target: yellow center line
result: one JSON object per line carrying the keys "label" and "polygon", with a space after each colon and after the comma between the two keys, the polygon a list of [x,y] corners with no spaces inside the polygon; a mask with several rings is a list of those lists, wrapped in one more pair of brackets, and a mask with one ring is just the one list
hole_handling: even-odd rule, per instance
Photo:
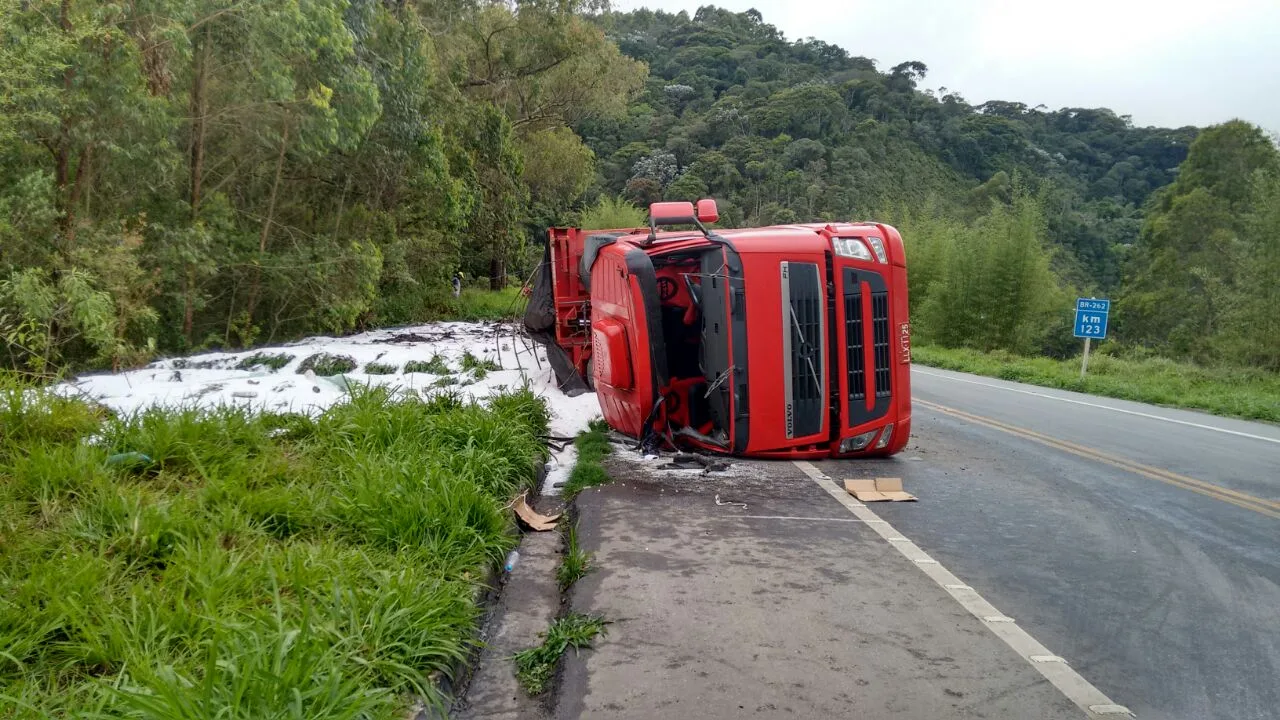
{"label": "yellow center line", "polygon": [[1275,518],[1280,519],[1280,501],[1261,498],[1166,470],[1112,455],[1087,447],[1000,422],[995,420],[924,400],[914,399],[915,403],[956,417],[1030,440],[1073,454],[1172,485]]}

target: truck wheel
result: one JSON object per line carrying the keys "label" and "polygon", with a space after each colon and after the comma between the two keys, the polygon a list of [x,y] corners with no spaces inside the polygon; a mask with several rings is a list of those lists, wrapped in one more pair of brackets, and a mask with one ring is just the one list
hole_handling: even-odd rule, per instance
{"label": "truck wheel", "polygon": [[585,382],[588,388],[593,392],[595,391],[594,374],[594,358],[590,358],[587,363]]}

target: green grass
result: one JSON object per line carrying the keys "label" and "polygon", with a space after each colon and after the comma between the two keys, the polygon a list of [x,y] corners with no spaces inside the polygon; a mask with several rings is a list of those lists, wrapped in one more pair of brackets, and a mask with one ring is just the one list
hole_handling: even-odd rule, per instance
{"label": "green grass", "polygon": [[397,365],[374,362],[369,362],[364,367],[364,372],[369,375],[388,375],[395,374],[399,369]]}
{"label": "green grass", "polygon": [[318,376],[332,376],[351,372],[356,369],[358,364],[351,356],[337,355],[326,353],[318,353],[305,358],[297,370],[297,374],[305,374],[307,370],[312,370]]}
{"label": "green grass", "polygon": [[[415,694],[440,704],[439,692],[427,678],[434,672],[448,673],[474,649],[476,583],[515,545],[508,500],[535,483],[549,417],[544,403],[527,389],[507,393],[483,408],[444,392],[426,399],[396,398],[384,389],[364,388],[315,419],[299,415],[248,415],[238,410],[152,410],[121,420],[0,375],[0,718],[31,717],[403,718]],[[150,461],[109,464],[106,459],[121,452],[142,452]]]}
{"label": "green grass", "polygon": [[576,525],[567,523],[564,526],[564,553],[561,564],[557,570],[557,579],[562,592],[567,590],[576,582],[583,577],[592,569],[593,556],[585,551],[578,544]]}
{"label": "green grass", "polygon": [[1113,349],[1105,345],[1098,352],[1091,354],[1087,377],[1080,380],[1080,358],[1064,360],[1022,357],[999,351],[987,353],[966,349],[950,349],[933,346],[915,346],[912,351],[914,363],[1038,385],[1168,406],[1202,410],[1225,416],[1280,422],[1280,374],[1254,369],[1230,367],[1206,367],[1154,357],[1125,357],[1111,354]]}
{"label": "green grass", "polygon": [[438,354],[434,354],[429,361],[410,361],[406,363],[404,370],[407,373],[428,373],[438,375],[448,375],[450,370],[444,358]]}
{"label": "green grass", "polygon": [[581,227],[588,230],[631,228],[637,228],[647,225],[648,219],[646,211],[620,197],[606,196],[601,197],[596,205],[583,211],[579,221]]}
{"label": "green grass", "polygon": [[285,353],[275,353],[257,352],[252,355],[241,360],[237,365],[237,369],[248,370],[258,367],[265,367],[274,372],[279,370],[290,363],[296,356]]}
{"label": "green grass", "polygon": [[[475,321],[498,322],[518,319],[523,313],[526,303],[518,287],[510,287],[497,291],[490,291],[485,287],[463,288],[460,298],[453,297],[451,289],[446,285],[437,286],[423,284],[418,292],[407,292],[380,296],[376,304],[375,313],[378,325],[392,326],[437,321]],[[487,286],[488,282],[486,278],[477,278],[472,281]]]}
{"label": "green grass", "polygon": [[494,360],[487,358],[482,359],[475,356],[470,351],[466,351],[461,360],[461,367],[463,371],[495,371],[501,369],[500,365]]}
{"label": "green grass", "polygon": [[463,290],[459,298],[449,298],[444,314],[445,319],[469,321],[500,321],[517,319],[523,312],[525,303],[518,287],[509,287],[499,291],[494,291],[468,288]]}
{"label": "green grass", "polygon": [[[191,369],[218,369],[223,363],[214,360],[194,362],[187,358],[177,358],[172,361],[171,367],[178,370]],[[250,369],[247,367],[240,369]]]}
{"label": "green grass", "polygon": [[609,482],[610,478],[602,463],[603,458],[612,451],[608,438],[608,425],[602,420],[591,421],[589,428],[578,435],[574,442],[577,453],[575,465],[562,490],[566,498],[571,498],[586,488],[602,485]]}
{"label": "green grass", "polygon": [[603,619],[579,614],[570,614],[555,621],[544,635],[544,640],[541,645],[518,652],[514,657],[517,678],[527,693],[534,696],[539,695],[546,691],[561,657],[568,648],[578,649],[591,647],[592,641],[606,630]]}
{"label": "green grass", "polygon": [[468,350],[463,356],[461,360],[461,367],[464,372],[470,372],[472,381],[479,381],[485,379],[489,371],[495,371],[500,369],[500,365],[491,359],[487,358],[482,359],[475,356]]}

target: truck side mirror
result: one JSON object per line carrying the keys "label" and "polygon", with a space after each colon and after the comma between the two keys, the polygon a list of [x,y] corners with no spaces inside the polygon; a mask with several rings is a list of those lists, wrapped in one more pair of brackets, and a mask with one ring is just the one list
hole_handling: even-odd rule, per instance
{"label": "truck side mirror", "polygon": [[717,205],[715,199],[700,199],[696,205],[696,210],[697,218],[699,222],[708,224],[717,222],[719,218]]}
{"label": "truck side mirror", "polygon": [[690,202],[658,202],[650,205],[649,221],[650,233],[645,245],[651,244],[657,240],[657,228],[664,226],[694,224],[704,236],[709,236],[709,232],[703,224],[704,220],[712,222],[719,218],[714,200],[703,200],[698,203],[696,211],[694,203]]}

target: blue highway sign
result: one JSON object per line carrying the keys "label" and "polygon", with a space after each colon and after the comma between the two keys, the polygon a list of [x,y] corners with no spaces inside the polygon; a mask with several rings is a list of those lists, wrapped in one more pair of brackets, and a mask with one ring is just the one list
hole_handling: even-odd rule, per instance
{"label": "blue highway sign", "polygon": [[1102,339],[1106,337],[1109,314],[1110,303],[1109,299],[1079,298],[1077,302],[1074,330],[1074,337]]}

